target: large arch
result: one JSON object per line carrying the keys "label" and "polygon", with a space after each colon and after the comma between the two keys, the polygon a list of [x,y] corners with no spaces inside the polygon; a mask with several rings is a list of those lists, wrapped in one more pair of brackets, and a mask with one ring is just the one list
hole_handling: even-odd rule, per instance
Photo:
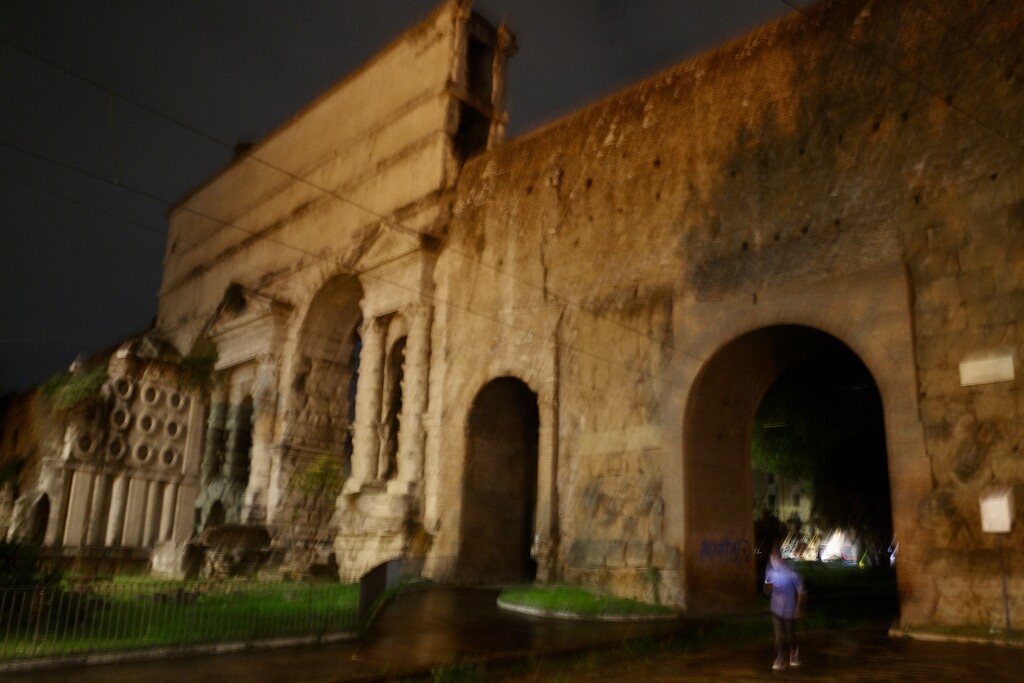
{"label": "large arch", "polygon": [[466,431],[466,458],[463,478],[459,552],[455,574],[463,580],[495,582],[533,580],[537,567],[531,556],[534,535],[537,494],[539,418],[537,395],[522,381],[513,377],[500,377],[487,383],[475,397],[469,413]]}
{"label": "large arch", "polygon": [[935,601],[934,579],[925,571],[925,559],[931,545],[931,531],[919,522],[919,507],[932,490],[931,465],[925,446],[918,399],[917,369],[914,350],[912,293],[905,268],[898,262],[817,281],[802,281],[779,284],[757,291],[757,298],[741,294],[723,297],[686,296],[676,299],[673,312],[675,347],[686,351],[675,355],[671,373],[681,391],[670,391],[665,406],[671,427],[665,438],[670,452],[683,455],[669,458],[663,466],[668,494],[665,501],[665,535],[667,542],[680,548],[679,558],[668,566],[675,578],[666,589],[680,591],[672,597],[684,609],[717,608],[690,591],[690,576],[699,569],[688,564],[694,537],[685,493],[692,488],[685,475],[687,459],[691,456],[685,424],[701,394],[694,390],[699,378],[716,357],[730,343],[763,328],[793,324],[813,328],[842,341],[859,358],[875,380],[881,397],[887,451],[893,528],[901,548],[896,573],[901,624],[927,622]]}
{"label": "large arch", "polygon": [[329,453],[348,454],[351,448],[350,427],[354,409],[360,342],[359,330],[362,319],[360,304],[364,294],[358,277],[342,273],[327,281],[310,302],[298,335],[294,360],[292,364],[292,379],[286,419],[286,434],[290,443]]}
{"label": "large arch", "polygon": [[775,325],[751,331],[725,344],[704,365],[692,385],[684,417],[683,463],[686,534],[684,544],[685,590],[690,608],[696,611],[738,608],[754,599],[757,582],[754,574],[751,461],[751,440],[755,414],[767,389],[782,375],[815,358],[857,356],[846,344],[819,330],[801,325]]}

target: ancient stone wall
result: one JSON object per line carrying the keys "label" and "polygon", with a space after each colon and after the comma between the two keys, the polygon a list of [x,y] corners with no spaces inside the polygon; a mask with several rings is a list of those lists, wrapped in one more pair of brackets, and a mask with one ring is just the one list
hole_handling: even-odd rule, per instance
{"label": "ancient stone wall", "polygon": [[[960,387],[957,364],[973,354],[1006,348],[1019,358],[1020,201],[1024,199],[1017,122],[1024,113],[1019,54],[1011,47],[1024,19],[1017,3],[882,3],[828,2],[682,65],[471,163],[460,178],[439,278],[450,303],[444,314],[443,400],[447,416],[459,420],[482,382],[504,370],[536,383],[554,382],[559,517],[558,566],[575,580],[649,598],[653,590],[685,605],[687,577],[708,570],[688,565],[684,492],[683,412],[696,374],[730,339],[763,326],[798,323],[830,332],[862,356],[883,389],[896,528],[902,534],[900,580],[905,622],[998,623],[994,539],[979,532],[977,496],[987,485],[1022,483],[1016,461],[1021,379],[973,388]],[[465,447],[457,426],[444,426],[450,473],[438,472],[442,488],[458,478],[459,451]],[[1019,526],[1006,544],[1016,558],[1022,545]],[[938,585],[933,577],[953,574],[961,583]]]}

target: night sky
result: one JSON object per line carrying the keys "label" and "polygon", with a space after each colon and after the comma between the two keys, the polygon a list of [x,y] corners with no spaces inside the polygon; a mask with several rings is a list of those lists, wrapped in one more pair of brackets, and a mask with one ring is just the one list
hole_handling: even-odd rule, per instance
{"label": "night sky", "polygon": [[[65,367],[80,353],[94,353],[146,327],[155,316],[166,232],[166,208],[231,161],[231,142],[258,140],[435,9],[441,0],[88,0],[0,0],[0,217],[0,395],[30,387]],[[519,38],[519,53],[511,60],[509,75],[510,137],[519,135],[791,11],[782,0],[477,0],[474,7],[495,24],[506,19]]]}

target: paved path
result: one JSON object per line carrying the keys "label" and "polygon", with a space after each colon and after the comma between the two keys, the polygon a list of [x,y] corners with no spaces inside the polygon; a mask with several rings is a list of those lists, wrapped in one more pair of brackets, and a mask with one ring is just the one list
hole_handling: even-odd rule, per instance
{"label": "paved path", "polygon": [[[572,674],[567,680],[591,683],[694,683],[700,682],[743,683],[759,681],[799,681],[820,683],[871,682],[904,682],[953,683],[977,681],[987,683],[1024,682],[1024,650],[992,645],[926,642],[887,637],[881,630],[821,633],[806,640],[802,647],[802,666],[776,673],[772,671],[773,649],[768,645],[694,654],[665,655],[645,663],[633,663],[592,671]],[[525,677],[519,680],[539,680]]]}

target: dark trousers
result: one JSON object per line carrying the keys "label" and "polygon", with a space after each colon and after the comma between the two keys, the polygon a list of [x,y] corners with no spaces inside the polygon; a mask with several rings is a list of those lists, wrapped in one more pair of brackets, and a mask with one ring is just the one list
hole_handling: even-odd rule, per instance
{"label": "dark trousers", "polygon": [[774,632],[777,658],[784,661],[789,653],[795,653],[798,647],[795,619],[786,619],[773,614],[772,617]]}

